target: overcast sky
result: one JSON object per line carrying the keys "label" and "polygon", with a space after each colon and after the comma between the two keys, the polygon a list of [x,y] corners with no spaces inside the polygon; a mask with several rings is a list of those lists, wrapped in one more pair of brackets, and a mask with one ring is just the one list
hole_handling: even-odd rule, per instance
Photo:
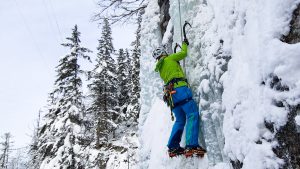
{"label": "overcast sky", "polygon": [[[70,36],[72,27],[77,23],[81,36],[82,45],[94,51],[95,51],[101,31],[96,22],[90,22],[91,18],[94,12],[98,10],[95,4],[96,0],[12,0],[8,1],[2,1],[0,7],[0,100],[0,136],[7,132],[12,132],[15,148],[25,146],[29,143],[32,132],[34,122],[37,117],[39,109],[45,106],[48,94],[51,90],[56,76],[54,67],[58,64],[58,59],[68,51],[60,45],[65,38]],[[135,27],[131,25],[124,26],[113,26],[113,33],[115,49],[128,47],[134,38]],[[91,56],[95,56],[96,51]]]}

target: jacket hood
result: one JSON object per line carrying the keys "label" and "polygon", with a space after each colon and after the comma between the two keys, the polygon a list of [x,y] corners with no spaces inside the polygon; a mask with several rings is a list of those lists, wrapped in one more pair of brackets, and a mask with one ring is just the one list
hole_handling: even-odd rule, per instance
{"label": "jacket hood", "polygon": [[155,71],[158,72],[159,72],[160,69],[163,63],[165,58],[167,58],[165,57],[167,56],[163,57],[160,59],[159,60],[156,64]]}

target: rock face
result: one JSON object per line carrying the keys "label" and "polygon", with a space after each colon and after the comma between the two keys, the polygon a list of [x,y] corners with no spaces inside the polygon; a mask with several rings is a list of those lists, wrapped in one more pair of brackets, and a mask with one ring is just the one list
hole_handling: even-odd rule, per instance
{"label": "rock face", "polygon": [[295,169],[300,169],[300,145],[298,144],[300,140],[300,134],[299,132],[297,133],[296,125],[294,120],[297,114],[297,112],[300,113],[300,105],[296,105],[298,106],[288,106],[290,111],[289,115],[288,116],[288,123],[277,132],[276,137],[277,138],[279,143],[279,147],[273,151],[281,158],[285,160],[285,164],[283,168]]}
{"label": "rock face", "polygon": [[163,36],[166,31],[168,23],[169,23],[170,17],[169,11],[170,5],[170,4],[169,0],[158,0],[158,2],[160,9],[160,25],[162,36]]}
{"label": "rock face", "polygon": [[[297,130],[297,125],[296,127],[295,119],[296,115],[300,113],[300,105],[293,106],[289,105],[283,100],[277,101],[279,100],[274,100],[274,104],[278,107],[285,107],[289,112],[288,117],[287,124],[276,131],[277,130],[274,128],[273,124],[265,123],[266,127],[272,132],[277,131],[276,132],[275,138],[277,139],[279,146],[273,150],[278,157],[284,160],[285,164],[282,168],[291,169],[300,169],[300,145],[294,143],[300,141],[300,134]],[[270,78],[272,79],[269,85],[274,90],[281,92],[289,91],[289,88],[281,83],[281,79],[279,78],[275,75],[271,75]],[[293,37],[296,38],[300,38],[298,37]]]}
{"label": "rock face", "polygon": [[292,20],[291,21],[290,26],[291,24],[290,29],[291,29],[288,35],[282,37],[281,39],[282,41],[290,44],[294,44],[300,42],[300,7],[299,5],[295,11],[294,11]]}
{"label": "rock face", "polygon": [[[278,140],[279,144],[278,148],[274,149],[274,151],[280,158],[284,159],[285,163],[283,168],[294,169],[300,169],[300,144],[296,144],[300,142],[300,134],[297,130],[296,121],[295,123],[295,118],[300,112],[300,105],[293,106],[289,105],[285,105],[284,102],[279,102],[278,106],[285,106],[289,111],[287,124],[283,127],[277,132],[276,137]],[[282,37],[281,40],[289,44],[294,44],[300,42],[300,6],[299,4],[293,13],[293,17],[290,24],[290,31],[288,35]],[[279,77],[273,77],[273,84],[272,88],[279,91],[284,91],[289,89],[281,85]],[[271,125],[268,126],[271,128]]]}
{"label": "rock face", "polygon": [[[288,169],[300,169],[300,144],[296,144],[300,142],[300,133],[297,129],[297,125],[295,121],[295,117],[300,114],[300,105],[290,105],[284,100],[274,100],[273,104],[279,107],[285,107],[285,109],[289,111],[287,119],[287,124],[279,129],[275,129],[274,125],[269,123],[265,122],[265,126],[273,133],[276,133],[275,138],[278,142],[278,146],[273,149],[274,153],[280,158],[284,160],[284,164],[281,168]],[[281,37],[281,41],[290,44],[300,43],[300,4],[293,13],[292,19],[290,23],[290,32],[286,35]],[[270,82],[267,84],[264,82],[261,84],[266,85],[276,91],[281,92],[289,91],[289,87],[288,87],[281,83],[282,80],[276,75],[272,74],[269,78]],[[232,165],[234,169],[239,169],[243,167],[243,163],[239,161],[231,161]],[[258,141],[257,144],[261,144]]]}

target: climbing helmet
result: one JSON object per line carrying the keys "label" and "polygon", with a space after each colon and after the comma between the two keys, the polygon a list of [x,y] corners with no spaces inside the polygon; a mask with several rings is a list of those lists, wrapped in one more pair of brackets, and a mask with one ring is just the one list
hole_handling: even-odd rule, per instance
{"label": "climbing helmet", "polygon": [[164,47],[165,46],[161,46],[157,48],[153,51],[152,55],[154,59],[158,59],[159,57],[163,55],[167,55],[167,53]]}

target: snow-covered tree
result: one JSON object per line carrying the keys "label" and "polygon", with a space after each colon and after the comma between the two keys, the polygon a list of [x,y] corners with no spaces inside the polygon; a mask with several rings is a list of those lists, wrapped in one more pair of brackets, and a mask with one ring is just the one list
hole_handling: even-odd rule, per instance
{"label": "snow-covered tree", "polygon": [[118,64],[117,74],[118,78],[118,102],[120,109],[120,113],[125,114],[127,110],[127,107],[129,103],[129,91],[131,87],[130,85],[128,67],[130,65],[127,65],[128,55],[129,55],[127,50],[127,52],[120,48],[118,58],[117,57]]}
{"label": "snow-covered tree", "polygon": [[116,110],[117,103],[116,82],[116,67],[115,62],[112,56],[114,51],[112,40],[112,33],[110,25],[107,19],[104,19],[104,24],[102,30],[102,34],[99,43],[95,69],[91,72],[91,84],[89,85],[91,96],[93,101],[89,110],[95,113],[97,123],[95,124],[96,132],[96,147],[100,148],[107,143],[111,133],[116,127],[114,120],[118,117]]}
{"label": "snow-covered tree", "polygon": [[41,111],[39,111],[38,118],[36,121],[36,123],[33,130],[33,133],[31,142],[29,146],[29,151],[28,153],[30,157],[29,158],[29,168],[32,169],[38,168],[40,164],[40,160],[38,152],[38,145],[39,131],[41,119],[40,120]]}
{"label": "snow-covered tree", "polygon": [[126,79],[127,79],[127,82],[130,87],[130,90],[127,92],[129,92],[129,96],[131,96],[131,91],[132,93],[131,89],[132,81],[132,69],[133,71],[132,62],[132,56],[129,52],[127,48],[125,51],[125,58],[127,58],[126,64],[127,66],[127,70],[126,70],[128,73],[128,75]]}
{"label": "snow-covered tree", "polygon": [[76,24],[70,37],[66,38],[68,42],[61,45],[69,48],[70,52],[59,60],[59,65],[56,67],[57,77],[54,84],[54,89],[50,94],[50,99],[47,113],[45,116],[45,124],[41,127],[38,140],[38,154],[41,159],[41,168],[55,168],[59,166],[60,168],[77,169],[84,168],[84,160],[81,152],[88,143],[84,135],[85,129],[85,120],[84,122],[85,108],[83,102],[83,95],[81,90],[82,82],[80,75],[85,71],[80,69],[78,62],[79,58],[90,60],[89,56],[85,53],[90,52],[90,50],[80,45],[80,33],[78,29]]}
{"label": "snow-covered tree", "polygon": [[1,147],[0,152],[0,165],[1,169],[7,169],[8,167],[9,157],[11,153],[11,151],[12,143],[13,143],[11,139],[12,137],[10,133],[5,133],[2,137],[3,141],[1,142],[0,143]]}
{"label": "snow-covered tree", "polygon": [[138,118],[140,109],[140,103],[139,103],[141,87],[140,89],[140,66],[141,46],[140,40],[141,36],[141,27],[142,17],[143,11],[139,13],[139,16],[137,20],[138,27],[135,34],[136,34],[136,38],[134,42],[132,44],[134,48],[133,50],[132,57],[132,61],[131,66],[132,68],[131,72],[132,72],[131,76],[132,84],[131,89],[132,87],[131,96],[131,103],[133,107],[132,111],[134,118],[135,122]]}
{"label": "snow-covered tree", "polygon": [[28,161],[29,161],[28,156],[28,147],[20,147],[22,148],[13,149],[12,154],[9,160],[8,167],[8,169],[36,169],[40,167],[36,166],[36,168],[33,168]]}

